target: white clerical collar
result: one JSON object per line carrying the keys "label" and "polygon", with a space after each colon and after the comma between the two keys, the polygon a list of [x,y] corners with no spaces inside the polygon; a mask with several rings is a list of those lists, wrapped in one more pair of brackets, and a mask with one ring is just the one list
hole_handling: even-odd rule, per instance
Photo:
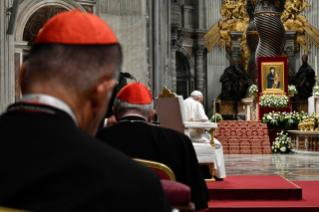
{"label": "white clerical collar", "polygon": [[34,103],[34,102],[43,104],[48,105],[55,108],[59,109],[65,112],[69,115],[71,116],[71,117],[74,121],[77,127],[78,125],[78,123],[76,117],[73,112],[72,110],[67,104],[60,100],[54,97],[48,95],[38,94],[26,94],[28,95],[24,95],[21,99],[20,102],[30,103]]}
{"label": "white clerical collar", "polygon": [[146,122],[147,120],[144,116],[137,114],[132,114],[128,113],[130,114],[125,114],[124,117],[123,115],[121,119],[127,117],[133,117],[131,116],[136,117],[143,118]]}

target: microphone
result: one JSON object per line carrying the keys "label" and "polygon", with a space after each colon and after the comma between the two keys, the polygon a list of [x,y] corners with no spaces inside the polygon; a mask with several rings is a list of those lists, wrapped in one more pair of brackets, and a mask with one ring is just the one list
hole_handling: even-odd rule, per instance
{"label": "microphone", "polygon": [[137,82],[136,78],[134,76],[127,72],[120,72],[120,74],[126,78],[133,80],[136,82]]}

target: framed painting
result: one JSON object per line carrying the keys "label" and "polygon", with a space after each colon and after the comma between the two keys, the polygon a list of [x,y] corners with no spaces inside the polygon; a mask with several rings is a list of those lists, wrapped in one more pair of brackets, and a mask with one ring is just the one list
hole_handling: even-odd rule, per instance
{"label": "framed painting", "polygon": [[[279,94],[288,95],[288,59],[285,55],[281,57],[257,57],[258,77],[258,82],[257,80],[258,85],[259,97],[265,94]],[[262,118],[265,113],[268,113],[274,110],[273,108],[262,107],[258,107],[258,121]],[[287,108],[277,109],[278,111],[283,112],[290,112],[290,103]],[[269,70],[274,66],[274,71]],[[276,77],[276,72],[278,73],[277,78]],[[266,78],[269,77],[269,80]],[[259,98],[258,101],[259,103]]]}
{"label": "framed painting", "polygon": [[279,93],[285,93],[285,73],[284,62],[265,62],[261,63],[261,69],[262,93],[274,93],[272,94]]}
{"label": "framed painting", "polygon": [[268,94],[282,94],[287,95],[288,93],[288,59],[285,55],[285,57],[258,57],[257,59],[258,75],[258,89],[259,93]]}

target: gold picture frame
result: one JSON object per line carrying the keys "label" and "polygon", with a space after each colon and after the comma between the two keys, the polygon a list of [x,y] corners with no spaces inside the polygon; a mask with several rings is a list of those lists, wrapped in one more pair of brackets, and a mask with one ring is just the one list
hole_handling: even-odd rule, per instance
{"label": "gold picture frame", "polygon": [[264,62],[261,64],[262,68],[261,72],[262,80],[262,93],[267,94],[284,94],[285,92],[285,73],[284,62]]}

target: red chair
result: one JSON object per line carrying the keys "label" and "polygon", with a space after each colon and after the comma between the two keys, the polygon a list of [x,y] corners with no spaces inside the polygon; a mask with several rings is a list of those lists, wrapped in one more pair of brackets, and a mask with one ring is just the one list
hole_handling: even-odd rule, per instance
{"label": "red chair", "polygon": [[190,188],[182,183],[176,182],[176,180],[175,176],[173,172],[169,167],[164,164],[157,162],[146,160],[138,159],[134,159],[137,161],[143,164],[151,169],[156,172],[161,181],[162,186],[166,194],[173,210],[175,208],[177,209],[181,212],[191,212],[195,211],[195,206],[191,201],[190,203],[191,195]]}

